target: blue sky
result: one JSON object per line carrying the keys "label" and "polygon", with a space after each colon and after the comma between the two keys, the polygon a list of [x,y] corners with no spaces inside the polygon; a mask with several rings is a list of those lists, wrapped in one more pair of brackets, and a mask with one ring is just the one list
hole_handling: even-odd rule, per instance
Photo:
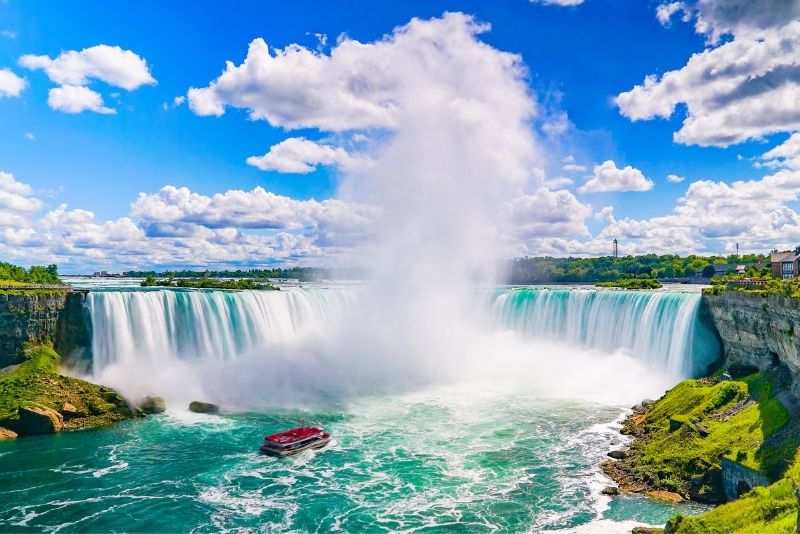
{"label": "blue sky", "polygon": [[[540,236],[509,237],[509,254],[601,254],[608,236],[617,234],[631,252],[715,252],[731,248],[735,242],[760,251],[800,239],[794,223],[793,144],[767,168],[760,156],[785,142],[798,126],[795,116],[739,126],[742,132],[733,142],[698,134],[683,143],[673,141],[688,115],[708,114],[713,125],[717,109],[735,104],[759,117],[784,116],[779,109],[750,108],[753,94],[718,93],[696,97],[688,62],[693,54],[715,51],[722,71],[732,45],[745,47],[773,39],[796,39],[796,2],[765,2],[759,9],[776,10],[775,21],[739,10],[735,17],[711,0],[677,3],[666,23],[656,15],[667,3],[641,0],[586,0],[570,6],[517,0],[490,2],[381,2],[283,2],[193,3],[135,2],[108,4],[8,0],[0,4],[0,67],[24,79],[24,90],[7,89],[0,102],[0,169],[17,185],[7,187],[38,203],[37,209],[8,206],[2,254],[18,262],[57,261],[69,270],[139,266],[328,263],[348,258],[340,242],[332,254],[324,248],[337,236],[319,237],[319,221],[284,222],[211,222],[198,215],[167,221],[131,208],[138,194],[155,195],[169,184],[206,197],[232,190],[250,191],[257,187],[297,202],[338,198],[346,164],[322,162],[309,173],[279,172],[271,162],[266,171],[246,163],[247,157],[263,155],[286,138],[303,138],[352,152],[354,134],[387,135],[384,125],[321,128],[310,118],[296,127],[280,120],[250,120],[251,107],[236,104],[237,95],[227,94],[222,116],[198,113],[190,98],[176,105],[175,97],[186,98],[189,87],[205,88],[220,75],[228,59],[239,66],[256,37],[279,50],[295,43],[326,58],[342,39],[371,44],[415,18],[437,21],[446,12],[462,12],[492,27],[474,38],[497,51],[517,54],[528,71],[523,80],[538,108],[531,127],[544,158],[537,163],[550,192],[565,191],[559,200],[545,200],[554,213],[538,224],[560,225],[564,233],[546,231]],[[83,84],[116,113],[65,112],[48,103],[48,92],[63,83],[43,68],[34,68],[19,59],[26,55],[57,57],[61,52],[85,50],[98,45],[116,46],[141,58],[155,84],[143,83],[128,91],[89,71]],[[700,201],[706,213],[720,210],[729,217],[745,199],[729,184],[748,179],[771,199],[762,206],[774,215],[737,229],[698,228],[673,215],[689,187],[717,191]],[[625,109],[614,100],[655,74],[657,80],[667,72],[677,72],[672,93],[687,91],[668,118],[652,116],[666,97],[650,93],[637,96]],[[176,224],[198,224],[212,232],[229,230],[223,239],[183,228],[179,233],[212,243],[196,255],[169,255],[164,224]],[[601,163],[611,160],[613,174],[629,166],[641,172],[623,184],[582,187]],[[275,253],[248,256],[243,235],[273,240],[283,234],[307,239],[294,250],[265,242]],[[146,239],[161,239],[158,254],[147,255],[127,245],[137,227]],[[65,215],[79,208],[82,228],[97,225],[96,232],[79,237]],[[791,65],[757,59],[753,68],[757,78]],[[115,236],[107,224],[124,218],[131,223],[130,233]],[[794,94],[799,78],[792,68],[778,89]],[[729,202],[712,207],[721,187],[732,196]],[[581,212],[581,221],[558,215],[560,210]],[[60,220],[41,221],[63,204]],[[784,173],[774,185],[760,183],[777,172]],[[536,195],[541,184],[529,185],[521,194]],[[587,170],[562,170],[566,160]],[[777,100],[762,89],[762,104]],[[668,174],[682,177],[680,184],[667,181]],[[602,180],[625,179],[620,172]]]}

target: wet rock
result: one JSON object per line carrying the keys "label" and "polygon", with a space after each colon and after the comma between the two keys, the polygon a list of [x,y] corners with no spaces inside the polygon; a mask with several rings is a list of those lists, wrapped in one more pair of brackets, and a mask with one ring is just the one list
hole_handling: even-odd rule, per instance
{"label": "wet rock", "polygon": [[164,412],[166,409],[166,405],[165,400],[161,397],[153,396],[145,397],[141,404],[139,405],[139,409],[146,414],[156,414]]}
{"label": "wet rock", "polygon": [[604,487],[602,491],[601,489],[601,494],[611,496],[615,496],[620,494],[619,489],[613,486]]}
{"label": "wet rock", "polygon": [[198,413],[214,414],[219,412],[219,406],[214,404],[200,401],[192,401],[189,406],[189,410],[193,412]]}
{"label": "wet rock", "polygon": [[655,490],[646,492],[645,495],[653,499],[671,503],[679,503],[685,501],[684,497],[677,493],[668,491],[659,490]]}
{"label": "wet rock", "polygon": [[17,438],[17,433],[10,430],[6,428],[0,427],[0,441],[7,440],[9,440]]}
{"label": "wet rock", "polygon": [[651,527],[637,526],[632,529],[631,534],[659,534],[664,532],[664,529],[656,527]]}
{"label": "wet rock", "polygon": [[625,451],[621,450],[615,450],[607,453],[607,457],[608,456],[613,459],[620,460],[624,459],[627,455]]}
{"label": "wet rock", "polygon": [[60,432],[63,428],[63,416],[55,410],[43,406],[33,405],[24,406],[19,408],[19,420],[18,429],[20,435],[25,435],[46,434]]}

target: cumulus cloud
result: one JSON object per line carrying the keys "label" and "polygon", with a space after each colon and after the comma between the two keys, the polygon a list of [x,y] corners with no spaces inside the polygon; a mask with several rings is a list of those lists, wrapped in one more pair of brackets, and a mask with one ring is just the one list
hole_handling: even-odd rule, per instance
{"label": "cumulus cloud", "polygon": [[794,133],[785,141],[781,144],[766,152],[760,158],[763,166],[772,167],[783,167],[795,170],[800,170],[800,133]]}
{"label": "cumulus cloud", "polygon": [[640,170],[636,169],[629,165],[622,168],[618,168],[613,160],[608,160],[599,165],[595,165],[593,169],[593,173],[578,191],[584,193],[618,192],[633,191],[647,191],[653,188],[654,184],[650,179],[646,178]]}
{"label": "cumulus cloud", "polygon": [[55,58],[44,55],[23,55],[19,61],[20,66],[33,70],[43,70],[52,81],[61,86],[49,90],[48,103],[52,109],[74,114],[89,111],[104,114],[115,114],[115,110],[104,105],[102,96],[97,91],[87,88],[91,80],[99,80],[111,86],[118,87],[131,91],[143,86],[157,84],[152,76],[145,60],[130,50],[124,50],[118,46],[98,45],[78,51],[65,51]]}
{"label": "cumulus cloud", "polygon": [[48,104],[52,109],[72,114],[76,114],[85,111],[91,111],[102,114],[114,114],[117,112],[112,108],[106,107],[100,94],[86,87],[80,86],[65,85],[50,90],[48,96]]}
{"label": "cumulus cloud", "polygon": [[263,156],[252,156],[246,159],[247,164],[264,171],[272,170],[283,173],[307,174],[314,171],[318,165],[335,166],[347,168],[358,164],[358,159],[350,155],[345,149],[315,142],[301,137],[289,138],[271,147],[269,151]]}
{"label": "cumulus cloud", "polygon": [[51,80],[60,85],[80,86],[87,85],[90,79],[96,79],[111,85],[131,91],[143,85],[151,85],[156,83],[150,72],[145,60],[130,50],[125,50],[118,46],[98,45],[78,51],[73,50],[63,52],[54,59],[46,55],[23,55],[19,61],[20,65],[33,70],[44,70]]}
{"label": "cumulus cloud", "polygon": [[0,171],[0,227],[7,226],[25,228],[28,224],[28,219],[30,215],[38,211],[42,208],[43,204],[39,199],[35,198],[33,188],[28,184],[17,181],[13,174],[4,171]]}
{"label": "cumulus cloud", "polygon": [[365,236],[380,216],[380,210],[371,206],[332,199],[320,201],[312,200],[299,200],[274,194],[258,187],[250,191],[233,190],[209,196],[197,194],[184,187],[165,186],[157,194],[141,194],[133,204],[131,213],[151,235],[169,234],[193,229],[197,226],[209,229],[232,228],[288,230],[305,230],[328,241],[338,239],[343,243],[351,243]]}
{"label": "cumulus cloud", "polygon": [[0,69],[0,98],[5,97],[18,97],[27,86],[27,81],[23,78],[17,75],[9,69]]}
{"label": "cumulus cloud", "polygon": [[686,178],[673,174],[668,174],[666,178],[668,182],[673,183],[679,183],[683,182]]}
{"label": "cumulus cloud", "polygon": [[[797,60],[800,54],[800,2],[777,0],[699,0],[691,6],[679,3],[664,4],[658,8],[659,19],[668,21],[678,8],[696,16],[697,31],[711,36],[712,46],[692,56],[684,67],[660,75],[647,75],[642,83],[616,96],[616,102],[622,114],[634,121],[671,117],[681,103],[685,105],[686,113],[682,126],[674,135],[675,142],[690,145],[723,147],[775,133],[796,131],[800,126],[800,67]],[[731,33],[733,38],[717,45],[718,36],[725,33]]]}
{"label": "cumulus cloud", "polygon": [[591,206],[581,203],[570,191],[564,190],[552,191],[543,187],[531,195],[525,195],[517,197],[505,203],[500,214],[505,226],[513,235],[514,239],[521,240],[550,236],[565,236],[588,235],[588,230],[584,222],[592,213]]}

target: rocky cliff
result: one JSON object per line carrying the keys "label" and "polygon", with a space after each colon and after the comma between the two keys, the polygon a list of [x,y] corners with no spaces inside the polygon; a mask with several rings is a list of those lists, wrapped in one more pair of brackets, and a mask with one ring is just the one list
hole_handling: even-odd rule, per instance
{"label": "rocky cliff", "polygon": [[753,366],[762,371],[779,364],[788,368],[793,382],[791,389],[795,398],[800,398],[800,300],[776,295],[763,296],[756,294],[737,291],[726,291],[719,295],[704,295],[703,299],[723,343],[724,353],[727,366],[736,365]]}
{"label": "rocky cliff", "polygon": [[24,359],[23,348],[26,343],[35,343],[50,342],[65,358],[77,361],[89,353],[90,337],[85,318],[83,306],[84,294],[79,292],[57,291],[0,292],[0,368],[19,363]]}

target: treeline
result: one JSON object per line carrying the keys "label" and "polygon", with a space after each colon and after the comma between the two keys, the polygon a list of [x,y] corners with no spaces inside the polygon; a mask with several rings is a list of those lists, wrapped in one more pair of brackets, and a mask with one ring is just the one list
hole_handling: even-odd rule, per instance
{"label": "treeline", "polygon": [[163,279],[157,279],[153,276],[149,275],[139,284],[143,287],[165,287],[188,288],[215,289],[252,290],[278,290],[278,288],[268,283],[260,283],[250,279],[225,280],[210,278],[191,278],[175,279],[171,278]]}
{"label": "treeline", "polygon": [[304,282],[321,280],[333,278],[334,273],[328,269],[305,267],[293,267],[289,268],[255,269],[245,270],[240,269],[234,270],[210,271],[181,270],[160,272],[152,271],[128,271],[126,276],[137,278],[157,277],[166,278],[225,278],[240,279],[244,278],[257,279],[297,279]]}
{"label": "treeline", "polygon": [[0,286],[4,282],[13,282],[34,284],[57,285],[63,284],[59,277],[57,266],[53,264],[46,266],[32,266],[27,269],[23,267],[4,262],[0,262]]}
{"label": "treeline", "polygon": [[[701,276],[709,278],[715,274],[714,265],[732,265],[743,264],[750,267],[749,272],[755,276],[768,274],[770,269],[769,257],[765,255],[698,256],[654,255],[639,256],[582,258],[525,257],[512,260],[508,267],[507,281],[511,284],[525,284],[595,282],[609,282],[624,278],[651,278],[655,279],[686,278]],[[760,261],[762,266],[758,267]]]}

